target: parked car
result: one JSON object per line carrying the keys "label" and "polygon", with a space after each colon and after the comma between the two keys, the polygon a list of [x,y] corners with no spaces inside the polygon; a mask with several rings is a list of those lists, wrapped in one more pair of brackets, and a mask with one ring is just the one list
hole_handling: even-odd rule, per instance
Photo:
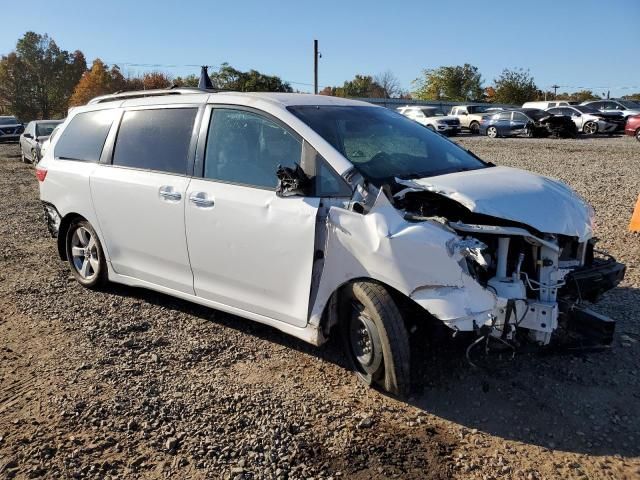
{"label": "parked car", "polygon": [[489,113],[504,110],[501,108],[488,105],[459,105],[452,108],[449,115],[458,118],[462,129],[467,129],[474,134],[479,134],[479,128],[483,115]]}
{"label": "parked car", "polygon": [[638,141],[640,141],[640,115],[636,115],[627,117],[625,128],[625,134],[628,135],[635,136]]}
{"label": "parked car", "polygon": [[613,133],[624,126],[624,121],[621,115],[614,113],[604,113],[592,108],[588,106],[575,105],[547,109],[547,112],[557,115],[566,116],[572,119],[576,126],[579,132],[586,134],[593,135],[597,133]]}
{"label": "parked car", "polygon": [[621,100],[612,99],[608,100],[587,101],[580,104],[582,105],[589,106],[602,112],[610,113],[612,112],[616,112],[622,115],[626,119],[628,116],[640,114],[640,104],[634,101],[628,100]]}
{"label": "parked car", "polygon": [[21,151],[21,158],[23,162],[39,163],[42,144],[47,140],[53,131],[63,121],[59,120],[38,120],[29,122],[23,132],[19,139]]}
{"label": "parked car", "polygon": [[353,368],[362,380],[398,395],[406,392],[410,382],[411,360],[410,339],[418,325],[441,321],[451,332],[469,336],[469,344],[520,343],[549,344],[561,330],[586,325],[605,343],[610,342],[613,322],[586,309],[580,300],[593,300],[623,279],[625,266],[594,251],[593,209],[565,184],[530,172],[490,164],[392,110],[353,100],[303,94],[196,92],[184,89],[146,91],[147,98],[129,99],[124,93],[107,96],[72,111],[35,170],[50,232],[57,238],[58,252],[80,284],[91,289],[110,281],[154,290],[266,324],[318,346],[331,335],[340,335]]}
{"label": "parked car", "polygon": [[495,138],[505,136],[513,136],[522,135],[526,137],[544,137],[548,136],[565,137],[575,137],[577,130],[575,125],[570,117],[556,116],[545,111],[537,109],[522,108],[520,109],[509,110],[490,115],[484,116],[480,125],[480,134]]}
{"label": "parked car", "polygon": [[420,106],[406,106],[397,108],[400,113],[434,131],[450,136],[456,135],[461,131],[460,120],[456,117],[446,115],[438,107]]}
{"label": "parked car", "polygon": [[23,125],[13,116],[0,116],[0,141],[18,141],[20,135],[24,129]]}
{"label": "parked car", "polygon": [[562,106],[577,105],[581,102],[576,101],[556,100],[551,101],[541,101],[525,102],[522,106],[522,108],[534,108],[542,110],[546,110],[553,107]]}
{"label": "parked car", "polygon": [[63,123],[59,123],[53,130],[47,139],[41,144],[40,149],[39,158],[42,158],[45,154],[51,142],[55,137],[59,131],[62,124]]}

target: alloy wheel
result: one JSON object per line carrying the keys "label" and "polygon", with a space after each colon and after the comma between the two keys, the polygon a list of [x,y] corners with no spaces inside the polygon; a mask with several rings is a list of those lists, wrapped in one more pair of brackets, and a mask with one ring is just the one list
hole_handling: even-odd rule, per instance
{"label": "alloy wheel", "polygon": [[71,241],[71,246],[72,264],[79,275],[84,279],[89,281],[95,278],[99,271],[100,261],[97,244],[91,232],[83,226],[79,226],[73,233]]}
{"label": "alloy wheel", "polygon": [[490,126],[487,130],[487,136],[489,136],[491,138],[496,138],[497,136],[497,131],[496,127]]}
{"label": "alloy wheel", "polygon": [[597,124],[594,122],[587,122],[583,127],[583,131],[585,134],[592,135],[596,133],[597,131]]}

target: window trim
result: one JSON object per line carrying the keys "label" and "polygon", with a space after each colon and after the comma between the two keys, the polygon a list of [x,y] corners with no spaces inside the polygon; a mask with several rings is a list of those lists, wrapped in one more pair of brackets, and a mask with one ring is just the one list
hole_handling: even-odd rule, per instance
{"label": "window trim", "polygon": [[[124,107],[119,108],[119,113],[113,123],[103,150],[103,154],[99,163],[115,168],[171,175],[182,177],[192,177],[193,173],[195,152],[198,141],[198,137],[204,109],[204,105],[200,103],[182,103],[178,104],[149,105]],[[196,113],[193,124],[187,154],[187,167],[185,173],[168,172],[168,171],[114,164],[113,160],[115,153],[115,147],[125,113],[131,111],[166,110],[168,109],[195,109]]]}

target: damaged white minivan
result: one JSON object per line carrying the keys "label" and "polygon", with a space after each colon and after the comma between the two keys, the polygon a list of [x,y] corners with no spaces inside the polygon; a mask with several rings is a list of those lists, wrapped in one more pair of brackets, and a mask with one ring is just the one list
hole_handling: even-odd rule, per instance
{"label": "damaged white minivan", "polygon": [[622,281],[626,267],[593,247],[593,209],[563,183],[524,171],[494,165],[393,111],[358,101],[302,94],[235,93],[174,89],[111,95],[98,98],[72,111],[36,170],[48,226],[75,278],[85,287],[95,287],[107,281],[148,288],[267,324],[318,346],[335,332],[343,337],[347,355],[360,379],[397,395],[405,394],[410,384],[411,356],[409,339],[417,322],[440,321],[453,333],[471,332],[472,342],[500,343],[515,347],[525,344],[550,345],[561,330],[574,329],[599,344],[611,343],[614,321],[584,308],[582,300],[593,300]]}

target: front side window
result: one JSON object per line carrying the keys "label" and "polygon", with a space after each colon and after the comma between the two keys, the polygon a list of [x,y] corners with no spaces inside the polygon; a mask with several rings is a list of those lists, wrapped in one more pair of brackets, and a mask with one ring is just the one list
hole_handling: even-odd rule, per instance
{"label": "front side window", "polygon": [[291,168],[300,163],[302,152],[302,143],[286,129],[275,122],[261,115],[249,111],[221,108],[213,111],[207,139],[204,166],[204,178],[264,188],[275,189],[277,182],[276,173],[279,165]]}
{"label": "front side window", "polygon": [[195,119],[197,112],[197,108],[169,108],[165,109],[141,110],[125,111],[118,132],[113,155],[113,165],[137,168],[184,175],[187,173],[189,149]]}
{"label": "front side window", "polygon": [[393,182],[394,177],[409,178],[417,178],[473,169],[484,168],[486,164],[448,140],[416,123],[386,108],[371,106],[293,106],[288,109],[328,142],[357,168],[363,176],[378,185]]}
{"label": "front side window", "polygon": [[90,162],[95,162],[99,161],[104,144],[109,131],[116,114],[115,110],[109,109],[76,114],[62,133],[56,145],[54,155],[60,159],[85,161]]}

